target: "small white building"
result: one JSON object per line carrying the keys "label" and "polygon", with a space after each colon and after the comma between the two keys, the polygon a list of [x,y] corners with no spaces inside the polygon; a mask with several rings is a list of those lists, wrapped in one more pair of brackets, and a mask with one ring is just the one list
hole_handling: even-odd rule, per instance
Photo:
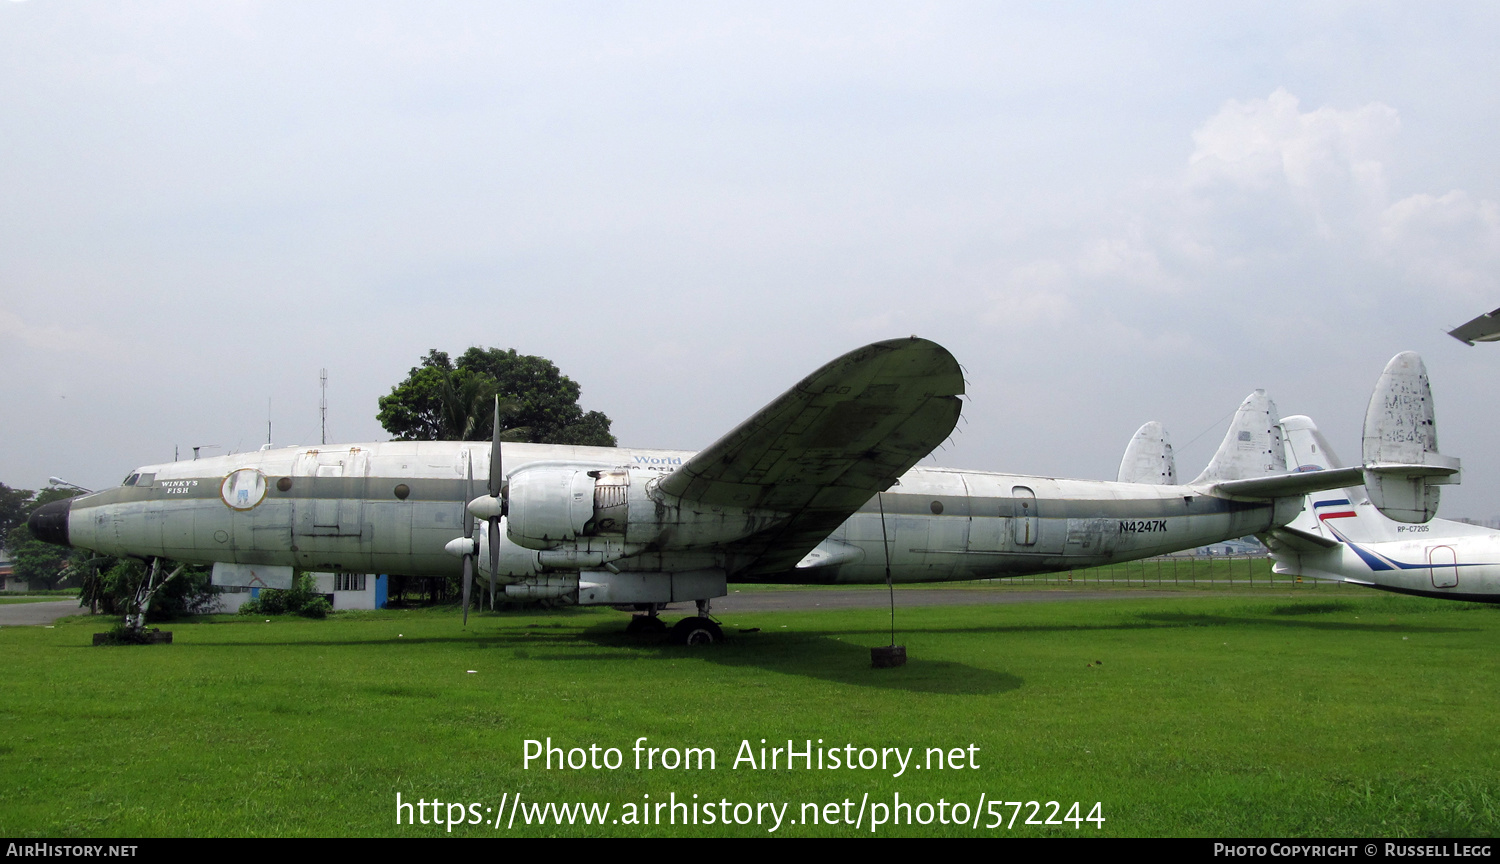
{"label": "small white building", "polygon": [[13,575],[13,563],[3,549],[0,549],[0,591],[24,591],[28,589],[28,582],[16,580]]}
{"label": "small white building", "polygon": [[361,609],[370,610],[384,608],[387,596],[387,576],[383,574],[315,573],[308,573],[314,578],[316,592],[328,596],[334,611]]}
{"label": "small white building", "polygon": [[[388,577],[384,574],[365,574],[319,573],[305,573],[314,579],[314,592],[325,596],[335,611],[362,609],[380,609],[386,606]],[[244,603],[258,596],[260,588],[221,587],[218,599],[218,611],[227,614],[236,614]]]}

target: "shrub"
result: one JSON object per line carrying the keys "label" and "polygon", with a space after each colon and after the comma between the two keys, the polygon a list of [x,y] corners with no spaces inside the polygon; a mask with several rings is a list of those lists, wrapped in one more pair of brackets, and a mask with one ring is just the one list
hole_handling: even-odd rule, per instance
{"label": "shrub", "polygon": [[284,590],[272,589],[261,589],[257,597],[246,602],[239,608],[239,615],[273,615],[294,614],[312,618],[325,618],[332,608],[327,599],[315,591],[315,583],[311,575],[303,574],[296,579],[292,588]]}

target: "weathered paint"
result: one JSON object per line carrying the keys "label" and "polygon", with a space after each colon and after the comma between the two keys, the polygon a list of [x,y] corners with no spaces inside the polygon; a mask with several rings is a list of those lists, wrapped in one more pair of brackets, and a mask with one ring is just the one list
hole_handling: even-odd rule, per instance
{"label": "weathered paint", "polygon": [[[452,575],[461,565],[443,546],[462,534],[469,488],[463,469],[470,458],[480,476],[488,470],[488,444],[457,442],[386,442],[339,448],[270,450],[142,467],[157,478],[151,486],[123,486],[73,500],[69,523],[72,544],[111,554],[167,557],[189,562],[295,566],[304,570]],[[1190,487],[1059,479],[915,467],[832,532],[827,540],[852,550],[821,566],[802,567],[768,577],[785,581],[883,583],[882,506],[894,580],[905,582],[980,579],[1079,567],[1143,557],[1261,531],[1291,516],[1266,504],[1226,500]],[[514,580],[536,573],[614,565],[619,570],[658,572],[720,567],[736,578],[722,548],[730,541],[774,526],[779,513],[689,504],[664,505],[649,496],[651,482],[692,456],[692,452],[504,444],[502,457],[510,478],[537,467],[567,466],[567,500],[572,507],[574,473],[600,472],[600,480],[629,489],[623,531],[618,522],[590,537],[579,530],[539,551],[503,540],[502,575]],[[245,470],[257,470],[267,478],[265,499],[251,510],[234,509],[219,494],[223,478]],[[596,498],[590,489],[582,498],[617,508],[614,497]],[[1121,523],[1148,523],[1152,530],[1120,530]],[[589,522],[569,514],[569,524],[580,530]],[[346,471],[326,470],[342,454]],[[394,491],[399,484],[410,490],[403,500]]]}

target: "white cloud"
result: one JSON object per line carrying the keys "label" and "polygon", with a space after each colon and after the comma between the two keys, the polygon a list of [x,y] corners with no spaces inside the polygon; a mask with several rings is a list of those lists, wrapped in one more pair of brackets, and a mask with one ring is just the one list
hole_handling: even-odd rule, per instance
{"label": "white cloud", "polygon": [[19,342],[30,348],[61,350],[76,350],[94,348],[109,348],[108,344],[100,341],[106,337],[90,331],[73,329],[52,325],[40,325],[30,324],[20,316],[0,307],[0,344]]}
{"label": "white cloud", "polygon": [[1282,184],[1311,196],[1325,196],[1341,185],[1374,197],[1383,196],[1385,183],[1381,159],[1401,125],[1396,110],[1377,101],[1349,111],[1325,107],[1303,113],[1297,97],[1279,88],[1268,97],[1241,102],[1233,99],[1193,133],[1195,148],[1188,165],[1188,180],[1195,188],[1223,183],[1250,189],[1266,189]]}
{"label": "white cloud", "polygon": [[1379,237],[1390,258],[1401,266],[1407,278],[1435,287],[1465,292],[1477,302],[1483,303],[1500,289],[1500,205],[1490,200],[1477,200],[1462,190],[1453,190],[1441,196],[1416,194],[1391,204],[1382,214]]}

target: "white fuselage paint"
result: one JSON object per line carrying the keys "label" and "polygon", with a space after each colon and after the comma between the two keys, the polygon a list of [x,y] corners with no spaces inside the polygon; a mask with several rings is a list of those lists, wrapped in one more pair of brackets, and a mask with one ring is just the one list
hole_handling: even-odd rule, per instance
{"label": "white fuselage paint", "polygon": [[1336,506],[1318,506],[1319,499],[1329,499],[1331,492],[1312,497],[1313,504],[1291,526],[1339,542],[1334,547],[1312,551],[1279,550],[1274,553],[1276,573],[1333,581],[1344,581],[1401,593],[1460,600],[1500,603],[1500,532],[1481,526],[1439,519],[1423,524],[1406,524],[1387,519],[1366,499],[1350,505],[1347,497]]}
{"label": "white fuselage paint", "polygon": [[[278,449],[141,467],[138,483],[75,499],[68,522],[72,545],[114,555],[169,557],[183,562],[283,565],[309,570],[452,576],[462,565],[444,546],[464,533],[465,503],[483,493],[490,455],[487,442],[387,442],[351,446]],[[1204,488],[1048,478],[916,467],[842,524],[797,569],[774,576],[781,581],[815,583],[877,583],[885,581],[887,548],[893,580],[903,582],[966,580],[1063,570],[1141,558],[1255,533],[1292,520],[1301,501],[1238,502],[1206,494]],[[735,559],[721,551],[735,524],[764,528],[765,514],[727,514],[684,507],[666,543],[664,533],[578,538],[545,551],[502,543],[501,577],[510,583],[550,572],[567,574],[569,557],[586,548],[628,549],[630,553],[611,562],[620,571],[676,572],[717,567],[735,581]],[[692,452],[506,443],[503,453],[507,475],[544,464],[626,473],[632,507],[642,501],[652,479],[668,474],[692,456]],[[226,479],[244,468],[263,473],[265,496],[245,509],[234,509],[220,489],[246,486]]]}

